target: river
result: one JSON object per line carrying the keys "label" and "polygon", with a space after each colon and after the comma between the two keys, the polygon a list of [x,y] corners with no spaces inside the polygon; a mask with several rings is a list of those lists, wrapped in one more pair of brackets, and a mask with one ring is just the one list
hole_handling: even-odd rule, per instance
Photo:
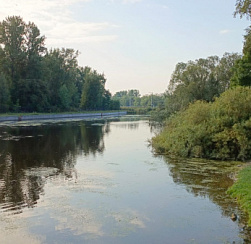
{"label": "river", "polygon": [[[191,160],[169,159],[159,155],[154,155],[148,141],[154,134],[154,128],[150,126],[148,120],[138,120],[133,117],[128,116],[121,119],[65,121],[24,122],[0,123],[0,243],[50,243],[99,243],[106,244],[117,243],[172,244],[181,243],[251,243],[250,230],[245,228],[246,215],[240,212],[234,201],[228,197],[225,191],[233,182],[233,172],[241,163],[218,162],[201,160]],[[237,221],[232,221],[230,217],[232,213],[236,213],[238,217]]]}

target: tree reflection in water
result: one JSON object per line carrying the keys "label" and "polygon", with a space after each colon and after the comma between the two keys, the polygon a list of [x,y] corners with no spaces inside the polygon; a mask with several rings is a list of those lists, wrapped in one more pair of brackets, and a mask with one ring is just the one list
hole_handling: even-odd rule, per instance
{"label": "tree reflection in water", "polygon": [[[237,203],[226,193],[227,189],[234,183],[235,172],[237,172],[237,168],[243,163],[237,162],[218,161],[199,159],[180,159],[170,158],[164,157],[169,169],[174,182],[179,185],[184,185],[188,192],[193,194],[196,196],[207,197],[213,202],[219,206],[222,212],[222,215],[228,217],[233,213],[237,213],[239,220],[239,225],[242,229],[245,223],[247,223],[247,215],[238,209]],[[246,239],[251,239],[250,233],[251,233],[249,228],[244,228],[241,233],[249,238]]]}
{"label": "tree reflection in water", "polygon": [[110,127],[109,122],[100,121],[97,126],[92,126],[92,122],[82,121],[80,122],[54,124],[50,124],[39,126],[5,127],[0,127],[0,205],[1,211],[8,212],[15,214],[20,213],[24,207],[34,207],[43,191],[44,186],[48,177],[55,177],[62,175],[69,180],[72,179],[77,179],[77,173],[75,168],[77,156],[82,154],[87,155],[91,154],[95,156],[97,153],[102,154],[105,149],[103,137],[110,132]]}

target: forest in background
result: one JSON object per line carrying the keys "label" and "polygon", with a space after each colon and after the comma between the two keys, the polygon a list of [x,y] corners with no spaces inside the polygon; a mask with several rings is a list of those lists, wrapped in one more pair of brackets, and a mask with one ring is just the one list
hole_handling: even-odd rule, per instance
{"label": "forest in background", "polygon": [[53,112],[70,111],[89,110],[110,110],[119,109],[119,102],[111,100],[111,93],[105,89],[106,78],[104,74],[101,74],[89,67],[79,67],[77,59],[79,52],[72,49],[64,48],[47,50],[45,46],[45,36],[42,36],[37,26],[31,22],[25,23],[21,17],[17,16],[11,16],[0,22],[0,112]]}
{"label": "forest in background", "polygon": [[138,90],[133,89],[126,91],[127,90],[116,92],[112,97],[112,99],[115,100],[119,101],[121,107],[147,107],[151,108],[162,107],[164,106],[165,97],[164,93],[162,94],[153,94],[153,93],[146,95],[141,96],[140,91]]}

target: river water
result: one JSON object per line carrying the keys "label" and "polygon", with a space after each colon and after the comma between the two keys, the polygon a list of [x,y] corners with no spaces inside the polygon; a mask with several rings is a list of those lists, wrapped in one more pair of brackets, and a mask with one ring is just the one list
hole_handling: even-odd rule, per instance
{"label": "river water", "polygon": [[[136,120],[130,116],[126,118],[94,121],[26,122],[5,123],[0,126],[0,243],[103,243],[152,243],[156,244],[167,243],[250,243],[250,231],[245,226],[245,215],[241,214],[236,204],[226,195],[225,191],[233,182],[233,167],[239,167],[240,163],[232,163],[197,160],[188,160],[168,159],[154,154],[149,146],[148,140],[154,135],[154,130],[149,124],[147,120]],[[237,221],[232,221],[230,217],[233,212],[239,216]]]}

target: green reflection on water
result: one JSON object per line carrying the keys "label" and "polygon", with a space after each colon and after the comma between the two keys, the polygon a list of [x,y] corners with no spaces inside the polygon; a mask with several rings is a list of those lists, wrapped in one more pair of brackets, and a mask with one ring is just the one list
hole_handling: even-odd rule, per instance
{"label": "green reflection on water", "polygon": [[[158,182],[159,178],[164,182],[167,169],[176,185],[184,186],[187,192],[196,197],[208,198],[220,207],[223,216],[229,217],[233,211],[239,211],[236,204],[228,197],[225,191],[233,182],[234,173],[238,168],[239,163],[220,162],[201,160],[166,159],[166,165],[160,167],[162,160],[156,162],[150,157],[142,160],[147,163],[137,163],[137,159],[144,158],[148,151],[136,148],[134,151],[132,143],[144,144],[147,137],[137,134],[142,125],[131,118],[129,124],[124,118],[117,123],[118,119],[106,121],[87,121],[51,123],[47,124],[18,126],[0,126],[0,202],[1,212],[13,215],[22,216],[30,215],[38,221],[38,227],[28,227],[36,233],[45,227],[47,232],[54,228],[53,235],[57,238],[62,237],[65,243],[78,242],[87,238],[91,243],[95,240],[99,243],[108,243],[112,240],[116,240],[122,243],[132,242],[135,233],[141,233],[142,237],[138,238],[150,243],[146,236],[153,231],[153,235],[160,234],[159,240],[165,240],[161,239],[161,235],[165,236],[163,229],[167,228],[171,231],[176,232],[186,228],[196,216],[185,215],[177,217],[168,212],[168,206],[159,210],[159,206],[169,203],[170,199],[166,202],[161,198],[168,186]],[[107,145],[118,148],[116,155],[121,161],[111,160],[114,156],[105,157]],[[129,129],[131,133],[131,142],[120,136],[128,134]],[[130,156],[125,148],[120,148],[120,144],[125,146],[130,144]],[[29,211],[38,205],[35,216]],[[111,133],[113,137],[106,146],[105,138],[109,138]],[[153,223],[163,216],[164,222]],[[95,161],[97,157],[100,168],[96,168]],[[246,238],[251,232],[241,232]],[[245,221],[245,217],[238,213],[241,218],[240,222]],[[162,229],[162,233],[154,232],[158,228]],[[143,197],[150,202],[142,203]],[[134,172],[138,171],[136,177],[132,176]],[[160,192],[156,192],[154,187],[158,187]],[[140,208],[145,205],[145,212]],[[143,183],[138,180],[146,178]],[[3,222],[6,221],[5,217],[1,217]],[[168,237],[172,240],[179,240],[172,237]],[[175,191],[171,188],[170,195]],[[121,208],[115,204],[121,203]],[[24,220],[20,217],[20,224]],[[42,244],[47,240],[40,240]],[[141,133],[148,132],[143,129]],[[123,198],[128,201],[123,203]],[[45,222],[48,226],[44,227]]]}
{"label": "green reflection on water", "polygon": [[184,185],[187,191],[195,196],[207,197],[221,208],[223,216],[229,217],[233,213],[237,214],[240,228],[242,229],[241,233],[249,240],[251,239],[251,232],[249,227],[248,229],[246,225],[247,221],[247,214],[240,210],[237,204],[226,192],[229,187],[233,185],[236,176],[239,171],[244,164],[243,162],[231,161],[218,161],[202,159],[181,159],[164,157],[169,169],[174,182],[179,185]]}
{"label": "green reflection on water", "polygon": [[[108,123],[101,127],[93,127],[91,122],[80,122],[73,124],[64,124],[60,125],[56,124],[34,127],[0,127],[0,134],[1,138],[0,143],[0,184],[1,188],[0,195],[0,203],[6,203],[5,208],[9,210],[12,208],[21,211],[22,207],[31,206],[39,199],[39,194],[43,193],[43,187],[45,178],[62,173],[69,178],[73,177],[77,154],[85,154],[83,155],[102,153],[105,149],[103,140],[104,134],[108,134],[110,130]],[[30,169],[32,169],[33,174],[32,175]]]}

